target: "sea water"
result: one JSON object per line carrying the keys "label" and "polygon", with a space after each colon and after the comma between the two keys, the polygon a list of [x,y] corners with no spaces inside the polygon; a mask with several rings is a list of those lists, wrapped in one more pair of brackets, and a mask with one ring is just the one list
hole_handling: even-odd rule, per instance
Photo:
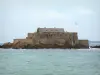
{"label": "sea water", "polygon": [[100,49],[90,50],[86,50],[84,49],[80,50],[76,50],[72,49],[73,50],[61,49],[27,49],[29,50],[23,49],[24,50],[20,49],[0,49],[0,75],[100,75]]}

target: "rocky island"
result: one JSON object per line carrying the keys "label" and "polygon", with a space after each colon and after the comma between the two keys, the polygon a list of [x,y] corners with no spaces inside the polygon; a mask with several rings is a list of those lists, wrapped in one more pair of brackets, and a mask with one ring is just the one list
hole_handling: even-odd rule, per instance
{"label": "rocky island", "polygon": [[28,33],[27,37],[23,39],[15,39],[14,38],[13,43],[7,42],[9,43],[5,43],[1,46],[0,47],[3,48],[9,48],[20,49],[18,48],[25,49],[31,49],[46,48],[69,48],[67,49],[74,48],[89,48],[89,43],[87,39],[85,40],[79,40],[78,37],[77,32],[70,32],[64,31],[64,28],[37,28],[37,32],[32,33]]}

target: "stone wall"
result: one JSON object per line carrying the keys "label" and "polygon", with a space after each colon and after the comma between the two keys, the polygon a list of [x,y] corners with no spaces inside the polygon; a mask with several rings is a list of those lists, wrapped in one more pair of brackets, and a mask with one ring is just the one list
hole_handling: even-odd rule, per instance
{"label": "stone wall", "polygon": [[38,27],[37,32],[41,33],[46,32],[64,32],[64,29],[62,28],[39,28]]}
{"label": "stone wall", "polygon": [[34,38],[34,33],[28,33],[28,34],[26,38],[28,39],[32,39],[33,36]]}
{"label": "stone wall", "polygon": [[14,39],[14,42],[12,43],[17,43],[17,42],[29,44],[33,44],[33,43],[32,39]]}
{"label": "stone wall", "polygon": [[77,45],[78,37],[78,36],[76,32],[73,32],[72,34],[72,38],[74,46],[76,43]]}
{"label": "stone wall", "polygon": [[52,39],[56,39],[61,38],[59,39],[63,38],[64,39],[65,38],[65,34],[62,32],[50,32],[52,33],[48,32],[43,32],[45,33],[39,33],[39,35],[40,39],[45,38],[50,39],[48,38]]}
{"label": "stone wall", "polygon": [[50,44],[55,45],[53,44],[64,45],[67,41],[68,44],[73,45],[73,43],[76,44],[76,42],[78,39],[77,33],[67,32],[45,32],[43,33],[36,33],[34,36],[34,37],[33,41],[34,39],[33,43],[36,44]]}
{"label": "stone wall", "polygon": [[78,36],[76,32],[68,32],[66,33],[65,34],[65,38],[67,42],[71,45],[73,45],[77,44]]}
{"label": "stone wall", "polygon": [[86,48],[89,48],[89,44],[88,40],[78,40],[79,44],[80,45]]}

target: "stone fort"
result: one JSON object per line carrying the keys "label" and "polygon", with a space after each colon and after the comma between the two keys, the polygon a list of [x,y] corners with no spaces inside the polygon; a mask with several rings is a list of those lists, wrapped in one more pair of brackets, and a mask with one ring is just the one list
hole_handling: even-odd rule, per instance
{"label": "stone fort", "polygon": [[77,32],[70,32],[64,31],[64,28],[37,28],[37,31],[33,33],[28,33],[28,36],[24,39],[14,39],[14,43],[21,42],[19,43],[29,44],[34,46],[34,45],[45,48],[46,47],[50,47],[51,48],[55,46],[56,45],[60,47],[63,46],[67,48],[74,46],[78,44],[84,45],[85,47],[89,47],[88,40],[80,40],[79,41]]}

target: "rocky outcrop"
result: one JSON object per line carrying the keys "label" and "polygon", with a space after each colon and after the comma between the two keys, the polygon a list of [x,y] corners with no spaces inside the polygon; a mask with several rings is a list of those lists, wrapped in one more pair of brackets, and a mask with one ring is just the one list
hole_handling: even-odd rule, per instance
{"label": "rocky outcrop", "polygon": [[72,45],[67,43],[67,42],[64,44],[60,44],[56,43],[52,45],[53,44],[46,44],[40,43],[42,44],[33,45],[25,43],[19,42],[15,42],[17,43],[6,43],[0,48],[7,48],[20,49],[38,49],[42,48],[40,49],[45,48],[58,48],[67,49],[65,48],[69,49],[74,48],[78,49],[83,48],[89,48],[83,45],[78,44],[74,46],[72,46]]}
{"label": "rocky outcrop", "polygon": [[2,45],[0,45],[0,48],[2,48]]}
{"label": "rocky outcrop", "polygon": [[3,48],[13,48],[18,49],[16,48],[20,49],[18,48],[25,48],[23,47],[27,44],[19,42],[13,43],[11,43],[7,42],[9,43],[5,43],[0,47]]}
{"label": "rocky outcrop", "polygon": [[12,48],[12,43],[8,42],[6,44],[5,42],[2,46],[2,48]]}
{"label": "rocky outcrop", "polygon": [[99,46],[91,46],[91,48],[100,48],[100,44]]}
{"label": "rocky outcrop", "polygon": [[12,48],[19,49],[19,48],[23,48],[28,44],[24,43],[23,43],[19,41],[15,43],[13,43]]}

